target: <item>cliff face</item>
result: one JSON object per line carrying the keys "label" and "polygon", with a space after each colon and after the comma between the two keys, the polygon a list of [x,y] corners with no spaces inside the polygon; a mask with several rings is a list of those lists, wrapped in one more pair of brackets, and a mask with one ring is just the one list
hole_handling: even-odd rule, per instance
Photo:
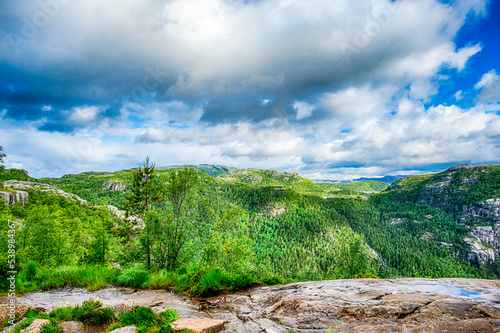
{"label": "cliff face", "polygon": [[389,189],[398,193],[398,198],[404,200],[436,207],[455,215],[468,230],[468,234],[462,237],[468,248],[467,255],[469,262],[478,266],[483,266],[500,258],[500,166],[478,166],[465,164],[452,167],[440,173],[428,175],[408,177],[396,181]]}
{"label": "cliff face", "polygon": [[0,198],[5,200],[5,203],[9,205],[14,205],[18,202],[20,202],[23,206],[28,203],[28,192],[24,191],[16,191],[10,192],[4,191],[0,191]]}
{"label": "cliff face", "polygon": [[470,252],[469,255],[469,260],[476,263],[480,266],[494,261],[500,258],[500,198],[487,199],[487,200],[462,207],[463,213],[461,219],[462,223],[467,224],[470,237],[463,238],[469,245]]}
{"label": "cliff face", "polygon": [[116,191],[123,191],[126,189],[126,185],[120,184],[118,184],[114,182],[107,182],[103,184],[103,190],[107,190],[115,192]]}

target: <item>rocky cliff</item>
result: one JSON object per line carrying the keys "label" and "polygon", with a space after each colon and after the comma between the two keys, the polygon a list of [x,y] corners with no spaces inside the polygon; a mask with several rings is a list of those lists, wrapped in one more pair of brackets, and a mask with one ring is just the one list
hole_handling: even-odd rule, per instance
{"label": "rocky cliff", "polygon": [[20,202],[23,206],[27,204],[28,202],[28,192],[24,191],[1,191],[0,189],[0,199],[4,199],[6,204],[10,205],[14,205],[18,202]]}
{"label": "rocky cliff", "polygon": [[103,190],[107,190],[115,192],[118,191],[123,191],[126,189],[126,185],[120,184],[111,181],[103,184]]}
{"label": "rocky cliff", "polygon": [[467,228],[469,234],[462,237],[468,247],[468,261],[478,266],[483,266],[500,258],[500,166],[462,164],[449,168],[441,173],[415,176],[400,179],[387,189],[397,193],[399,200],[408,201],[437,207],[456,216]]}

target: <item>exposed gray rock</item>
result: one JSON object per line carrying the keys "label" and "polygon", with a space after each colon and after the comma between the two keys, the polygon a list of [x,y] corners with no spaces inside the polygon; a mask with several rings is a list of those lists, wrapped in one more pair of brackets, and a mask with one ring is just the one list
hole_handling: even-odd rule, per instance
{"label": "exposed gray rock", "polygon": [[[82,289],[68,288],[46,292],[27,293],[17,298],[19,304],[36,305],[48,311],[54,308],[78,304],[90,298],[100,300],[105,306],[126,308],[135,305],[150,306],[156,313],[168,308],[174,308],[182,318],[211,318],[227,322],[225,332],[284,332],[292,330],[303,333],[334,331],[349,332],[500,332],[500,281],[492,280],[460,279],[356,279],[295,283],[283,286],[261,287],[245,291],[199,300],[197,304],[188,299],[165,291],[153,290],[136,291],[122,288],[110,287],[91,292]],[[0,296],[0,305],[6,302]]]}
{"label": "exposed gray rock", "polygon": [[83,326],[84,328],[84,324],[80,322],[76,321],[65,321],[58,324],[63,328],[63,333],[73,333],[82,332],[84,331]]}
{"label": "exposed gray rock", "polygon": [[107,205],[106,208],[109,211],[117,218],[122,221],[126,220],[129,223],[135,228],[144,229],[145,225],[142,219],[136,216],[132,215],[128,216],[126,215],[126,211],[120,210],[116,207],[111,205]]}
{"label": "exposed gray rock", "polygon": [[118,333],[137,333],[137,329],[135,325],[129,325],[131,326],[127,326],[116,329],[111,332]]}
{"label": "exposed gray rock", "polygon": [[489,219],[496,222],[500,222],[500,198],[491,198],[493,199],[488,199],[482,202],[476,203],[470,206],[466,206],[462,207],[463,214],[461,218],[463,222],[470,221],[476,222],[476,223],[481,221],[481,218]]}
{"label": "exposed gray rock", "polygon": [[476,239],[466,237],[464,240],[467,244],[469,249],[468,257],[468,261],[473,264],[475,264],[480,267],[492,262],[495,261],[495,253],[494,249],[482,243],[475,240]]}
{"label": "exposed gray rock", "polygon": [[221,320],[209,319],[200,319],[182,318],[177,320],[170,324],[171,330],[174,332],[182,332],[205,333],[217,333],[223,331],[224,327],[225,321]]}
{"label": "exposed gray rock", "polygon": [[42,331],[44,327],[50,324],[50,320],[46,319],[36,319],[26,328],[21,330],[20,333],[38,333]]}
{"label": "exposed gray rock", "polygon": [[450,167],[444,171],[447,172],[461,171],[470,170],[481,170],[485,168],[487,166],[481,165],[472,165],[465,163],[467,164],[462,164]]}
{"label": "exposed gray rock", "polygon": [[126,185],[114,183],[115,182],[107,182],[103,184],[103,190],[116,191],[123,191],[126,189]]}
{"label": "exposed gray rock", "polygon": [[33,190],[60,196],[66,199],[77,203],[83,206],[88,206],[89,204],[87,201],[82,199],[76,195],[70,194],[51,185],[41,183],[37,183],[26,181],[9,180],[2,183],[4,189],[17,190],[26,191]]}
{"label": "exposed gray rock", "polygon": [[470,261],[482,267],[500,257],[500,198],[493,198],[471,205],[462,207],[463,214],[460,221],[468,226],[469,235],[463,239],[469,246],[470,252],[468,256]]}
{"label": "exposed gray rock", "polygon": [[[18,201],[22,201],[25,205],[28,201],[28,193],[27,191],[32,190],[59,196],[83,206],[95,209],[101,209],[101,207],[92,205],[92,204],[76,195],[68,193],[51,185],[26,181],[10,180],[2,183],[2,187],[16,192],[0,192],[0,198],[4,198],[7,204],[13,204]],[[134,216],[126,216],[126,212],[119,209],[111,205],[109,205],[105,208],[121,221],[125,220],[136,228],[144,228],[144,223],[141,218]]]}
{"label": "exposed gray rock", "polygon": [[14,205],[18,202],[20,202],[23,206],[27,204],[28,202],[28,192],[24,191],[18,191],[10,192],[0,191],[0,198],[5,200],[6,205]]}

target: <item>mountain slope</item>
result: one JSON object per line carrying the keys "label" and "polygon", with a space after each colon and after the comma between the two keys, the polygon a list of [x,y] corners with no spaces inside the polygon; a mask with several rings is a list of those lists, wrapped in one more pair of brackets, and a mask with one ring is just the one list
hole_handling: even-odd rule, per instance
{"label": "mountain slope", "polygon": [[489,165],[479,166],[465,164],[452,167],[440,173],[408,177],[398,180],[383,193],[373,200],[378,208],[386,211],[389,206],[393,213],[401,211],[398,207],[412,205],[417,209],[425,210],[425,206],[438,209],[445,214],[449,220],[453,220],[454,229],[449,231],[459,235],[461,239],[450,242],[443,241],[436,238],[436,242],[451,248],[460,249],[461,255],[472,264],[479,267],[498,266],[500,255],[500,166]]}

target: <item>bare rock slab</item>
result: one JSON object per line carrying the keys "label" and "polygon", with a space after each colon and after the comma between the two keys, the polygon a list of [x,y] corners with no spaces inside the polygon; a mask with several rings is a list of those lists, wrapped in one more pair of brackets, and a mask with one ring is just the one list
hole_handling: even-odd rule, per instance
{"label": "bare rock slab", "polygon": [[126,326],[112,331],[112,332],[117,333],[137,333],[137,329],[135,325],[129,325],[131,326]]}
{"label": "bare rock slab", "polygon": [[69,333],[82,332],[83,330],[83,323],[76,321],[65,321],[58,324],[63,328],[63,333]]}
{"label": "bare rock slab", "polygon": [[225,321],[221,320],[209,319],[201,319],[183,318],[175,321],[170,325],[173,332],[182,332],[186,331],[192,333],[217,333],[223,331],[224,327]]}
{"label": "bare rock slab", "polygon": [[44,319],[35,319],[28,327],[20,331],[20,333],[39,333],[46,325],[50,324],[50,320]]}

